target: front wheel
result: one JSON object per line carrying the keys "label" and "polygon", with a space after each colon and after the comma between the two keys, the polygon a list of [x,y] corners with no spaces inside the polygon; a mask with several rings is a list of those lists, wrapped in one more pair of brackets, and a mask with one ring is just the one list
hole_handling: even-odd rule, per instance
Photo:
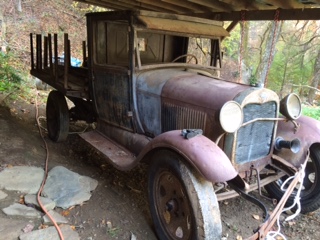
{"label": "front wheel", "polygon": [[156,232],[160,240],[182,240],[205,239],[221,239],[221,235],[222,229],[218,202],[211,183],[202,178],[198,173],[185,165],[182,161],[181,157],[173,153],[166,151],[160,151],[153,159],[148,174],[148,194],[151,213],[155,227]]}
{"label": "front wheel", "polygon": [[[310,149],[310,156],[308,160],[307,159],[307,164],[305,170],[305,177],[304,177],[302,189],[300,197],[301,197],[300,201],[301,205],[301,213],[306,213],[314,211],[320,208],[320,203],[320,145],[313,145]],[[280,188],[283,183],[287,177],[285,176],[278,180],[265,186],[265,188],[271,197],[275,197],[278,201],[283,196],[284,192]],[[297,192],[297,189],[295,189],[287,201],[286,206],[290,206],[293,204],[294,198]]]}

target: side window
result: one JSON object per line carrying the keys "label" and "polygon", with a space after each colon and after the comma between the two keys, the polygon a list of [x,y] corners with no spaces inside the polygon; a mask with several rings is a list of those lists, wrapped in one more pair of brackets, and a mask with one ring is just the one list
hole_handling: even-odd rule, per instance
{"label": "side window", "polygon": [[207,39],[191,37],[189,40],[188,51],[188,53],[196,56],[199,62],[198,63],[198,64],[206,66],[210,66],[211,64],[212,53],[211,52],[211,39]]}
{"label": "side window", "polygon": [[164,35],[160,34],[144,32],[138,32],[138,46],[140,53],[141,60],[142,64],[159,63],[163,62],[163,53]]}
{"label": "side window", "polygon": [[112,65],[129,66],[129,46],[128,25],[123,23],[119,23],[102,21],[97,21],[95,28],[95,38],[94,42],[95,46],[94,45],[95,53],[95,63],[101,65]]}
{"label": "side window", "polygon": [[95,32],[95,60],[97,64],[106,64],[107,62],[107,56],[106,33],[106,23],[101,21],[99,21],[98,23],[97,21]]}

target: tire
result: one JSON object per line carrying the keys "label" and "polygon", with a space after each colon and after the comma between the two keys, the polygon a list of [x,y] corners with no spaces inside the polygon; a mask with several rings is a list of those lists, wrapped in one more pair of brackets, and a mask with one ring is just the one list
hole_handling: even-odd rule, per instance
{"label": "tire", "polygon": [[51,140],[55,142],[59,142],[64,141],[66,140],[69,132],[69,112],[66,100],[63,94],[59,92],[54,90],[49,93],[46,106],[46,111],[47,125],[48,135]]}
{"label": "tire", "polygon": [[[303,181],[303,185],[302,190],[300,195],[301,199],[300,198],[301,208],[301,213],[305,214],[319,209],[320,205],[320,145],[313,145],[310,149],[310,156],[307,163],[305,171],[305,177]],[[286,179],[286,176],[278,180],[265,186],[265,190],[266,189],[270,196],[280,200],[284,192],[280,188],[282,184]],[[297,189],[295,189],[292,194],[287,201],[286,206],[292,206],[294,199]],[[295,208],[292,209],[295,210]]]}
{"label": "tire", "polygon": [[221,234],[222,230],[221,223],[219,205],[211,183],[202,178],[199,174],[188,167],[183,163],[181,157],[169,151],[162,151],[157,153],[153,159],[148,172],[148,194],[151,213],[157,235],[160,240],[182,240],[211,239],[209,240],[221,239]]}

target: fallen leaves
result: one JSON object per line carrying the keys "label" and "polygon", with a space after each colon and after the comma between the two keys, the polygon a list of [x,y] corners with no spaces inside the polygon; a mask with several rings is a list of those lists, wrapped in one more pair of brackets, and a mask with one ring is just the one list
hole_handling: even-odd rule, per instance
{"label": "fallen leaves", "polygon": [[260,220],[260,216],[256,214],[253,214],[252,217],[256,220]]}
{"label": "fallen leaves", "polygon": [[63,210],[60,214],[65,217],[70,215],[70,211],[68,210]]}

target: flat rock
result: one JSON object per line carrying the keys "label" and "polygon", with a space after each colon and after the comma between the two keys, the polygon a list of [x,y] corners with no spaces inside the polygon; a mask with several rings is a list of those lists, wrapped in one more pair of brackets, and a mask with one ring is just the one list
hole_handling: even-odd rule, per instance
{"label": "flat rock", "polygon": [[[22,240],[60,240],[60,238],[56,229],[54,228],[56,227],[50,227],[48,228],[47,228],[30,232],[31,233],[26,233],[19,236],[19,239]],[[70,226],[66,225],[62,225],[64,226],[60,226],[64,239],[69,240],[79,240],[80,238],[77,232],[73,231]]]}
{"label": "flat rock", "polygon": [[20,235],[23,233],[22,229],[24,228],[27,223],[26,221],[13,219],[7,218],[0,218],[0,239],[7,240],[14,240],[18,239],[19,235]]}
{"label": "flat rock", "polygon": [[8,207],[1,210],[7,215],[10,216],[23,216],[29,218],[39,218],[41,217],[41,213],[35,209],[31,207],[28,207],[24,205],[16,203],[14,203]]}
{"label": "flat rock", "polygon": [[94,190],[98,185],[98,181],[86,176],[82,176],[67,169],[61,166],[54,167],[48,174],[48,177],[42,193],[42,195],[51,199],[56,202],[56,206],[66,209],[72,206],[77,205],[89,200],[91,196],[90,192]]}
{"label": "flat rock", "polygon": [[[42,204],[47,211],[51,210],[55,208],[56,204],[55,202],[48,198],[42,197],[40,197],[40,200]],[[37,195],[35,195],[27,194],[29,195],[25,195],[24,198],[25,203],[29,205],[33,205],[39,208],[40,208],[40,206],[37,200]]]}
{"label": "flat rock", "polygon": [[8,195],[4,192],[0,190],[0,200],[1,200],[7,197]]}
{"label": "flat rock", "polygon": [[5,189],[11,191],[19,191],[24,193],[35,194],[38,192],[44,176],[44,171],[42,168],[26,166],[15,166],[13,167],[7,168],[0,172],[0,189]]}
{"label": "flat rock", "polygon": [[[56,224],[67,224],[68,222],[68,220],[63,216],[53,210],[50,210],[49,213],[53,219],[58,223]],[[52,224],[52,223],[48,216],[46,214],[43,218],[44,225],[45,224]]]}

